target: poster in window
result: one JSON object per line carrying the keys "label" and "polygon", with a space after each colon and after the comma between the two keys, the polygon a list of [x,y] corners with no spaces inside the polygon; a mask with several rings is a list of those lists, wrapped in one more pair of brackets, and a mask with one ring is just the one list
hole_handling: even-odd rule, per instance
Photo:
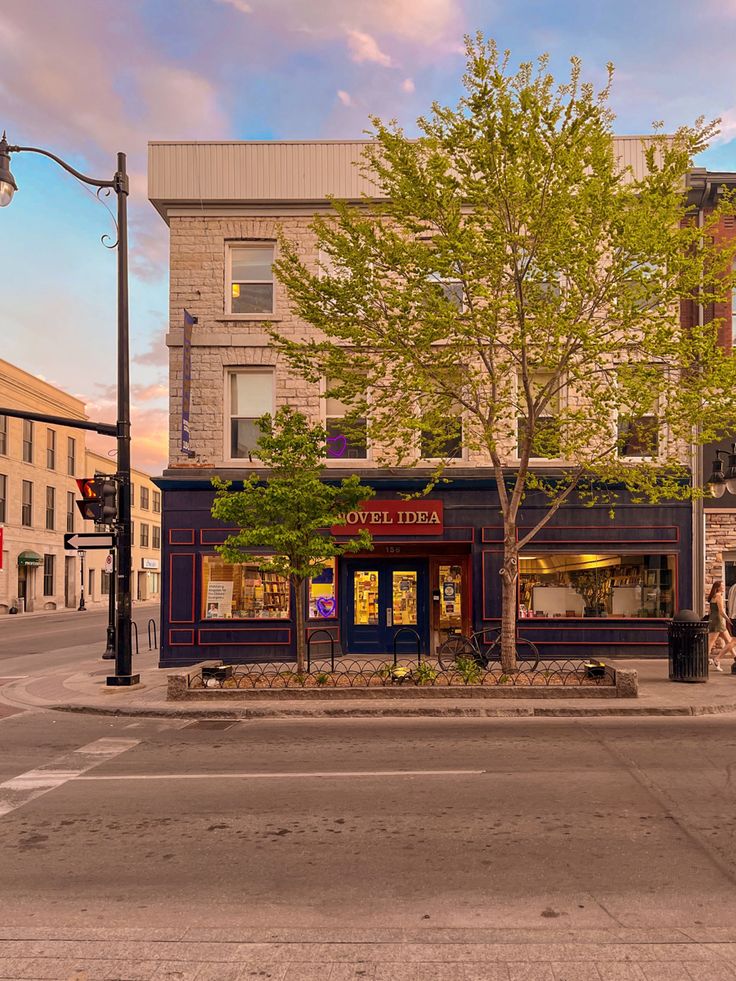
{"label": "poster in window", "polygon": [[232,609],[233,583],[224,581],[210,581],[207,588],[206,607],[206,619],[227,619],[232,618]]}

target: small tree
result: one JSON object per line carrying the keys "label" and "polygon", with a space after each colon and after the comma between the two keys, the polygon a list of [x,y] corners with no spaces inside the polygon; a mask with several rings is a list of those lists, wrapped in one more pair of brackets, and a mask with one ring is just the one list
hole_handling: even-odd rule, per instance
{"label": "small tree", "polygon": [[[373,488],[362,485],[356,474],[344,478],[335,486],[321,481],[322,465],[326,455],[327,434],[323,427],[311,424],[302,414],[287,406],[278,410],[275,416],[265,415],[258,422],[261,434],[255,454],[267,472],[265,476],[253,474],[246,478],[240,491],[230,491],[230,483],[215,478],[213,483],[217,490],[212,509],[212,516],[239,528],[216,550],[229,562],[255,564],[261,571],[274,573],[287,579],[293,588],[295,604],[297,671],[304,672],[306,648],[303,587],[305,582],[331,559],[344,553],[372,548],[370,533],[364,530],[347,542],[338,543],[329,534],[329,526],[344,522],[344,516],[374,494]],[[252,548],[267,548],[272,555],[253,553]]]}
{"label": "small tree", "polygon": [[[729,295],[734,244],[723,247],[713,237],[714,226],[734,205],[728,200],[698,227],[685,193],[687,171],[716,128],[701,121],[666,137],[656,132],[644,142],[644,165],[634,170],[616,158],[608,98],[611,80],[600,93],[581,81],[580,63],[573,58],[570,79],[557,87],[544,57],[513,74],[493,42],[467,41],[466,91],[456,109],[433,105],[431,117],[420,119],[418,140],[377,119],[363,165],[376,193],[360,207],[335,200],[333,215],[315,219],[313,229],[330,269],[309,268],[296,245],[284,240],[276,269],[299,316],[319,329],[312,341],[271,334],[294,368],[313,382],[326,375],[331,394],[352,405],[356,418],[367,418],[372,443],[389,463],[415,465],[420,457],[449,457],[460,433],[466,453],[492,467],[503,524],[502,603],[502,659],[505,670],[514,667],[519,553],[576,491],[590,503],[623,487],[637,500],[682,499],[692,493],[685,461],[690,442],[712,442],[736,423],[736,362],[718,347],[715,321],[680,329],[678,313],[681,300],[708,305]],[[520,507],[531,488],[546,493],[550,506],[534,526],[518,533]],[[543,458],[555,461],[553,471],[538,468]]]}

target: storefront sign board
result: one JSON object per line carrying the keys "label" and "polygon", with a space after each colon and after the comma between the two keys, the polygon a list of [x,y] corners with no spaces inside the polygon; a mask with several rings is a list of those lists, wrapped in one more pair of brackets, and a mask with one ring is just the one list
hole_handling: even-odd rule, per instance
{"label": "storefront sign board", "polygon": [[434,536],[442,534],[444,529],[443,520],[443,502],[434,500],[402,501],[374,501],[364,503],[355,511],[348,513],[344,524],[332,526],[331,531],[332,535],[352,535],[361,529],[366,529],[374,536],[398,535],[403,536]]}

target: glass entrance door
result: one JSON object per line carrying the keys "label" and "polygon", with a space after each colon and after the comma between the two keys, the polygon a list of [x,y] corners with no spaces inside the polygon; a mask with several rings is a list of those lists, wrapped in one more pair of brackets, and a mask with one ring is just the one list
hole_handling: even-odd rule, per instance
{"label": "glass entrance door", "polygon": [[344,562],[344,594],[347,598],[346,621],[347,650],[351,653],[393,654],[394,639],[398,634],[397,651],[403,654],[416,654],[417,643],[414,631],[418,633],[422,652],[426,654],[428,633],[427,562],[420,560],[401,561],[357,560]]}

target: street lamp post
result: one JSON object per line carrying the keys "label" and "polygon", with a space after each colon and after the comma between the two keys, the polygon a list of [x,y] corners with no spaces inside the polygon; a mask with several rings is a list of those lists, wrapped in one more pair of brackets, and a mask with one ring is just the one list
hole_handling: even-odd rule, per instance
{"label": "street lamp post", "polygon": [[[107,678],[108,686],[127,686],[139,683],[140,675],[132,673],[131,619],[132,615],[131,572],[130,425],[128,264],[127,197],[130,190],[126,168],[126,154],[117,153],[117,170],[111,179],[100,180],[86,176],[49,151],[33,147],[9,145],[4,132],[0,144],[0,208],[9,205],[18,186],[10,170],[10,154],[28,152],[48,157],[81,182],[97,188],[98,195],[104,189],[113,190],[117,197],[117,419],[116,427],[117,449],[118,514],[116,531],[117,537],[117,574],[115,636],[115,674]],[[69,419],[68,424],[74,426],[74,421]]]}
{"label": "street lamp post", "polygon": [[85,556],[86,554],[84,550],[79,550],[78,553],[80,561],[80,600],[78,608],[78,611],[86,611],[85,598]]}

